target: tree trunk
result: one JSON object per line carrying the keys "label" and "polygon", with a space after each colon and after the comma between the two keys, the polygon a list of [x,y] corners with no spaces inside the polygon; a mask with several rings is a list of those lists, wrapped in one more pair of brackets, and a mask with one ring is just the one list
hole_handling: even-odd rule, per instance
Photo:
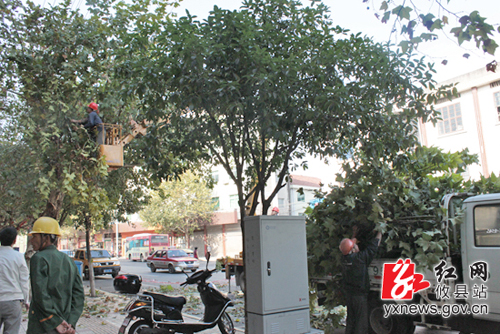
{"label": "tree trunk", "polygon": [[47,203],[44,211],[40,216],[52,217],[53,218],[57,220],[58,220],[59,213],[62,208],[64,197],[64,193],[58,190],[52,190],[47,201]]}
{"label": "tree trunk", "polygon": [[90,219],[86,214],[85,216],[86,240],[86,250],[89,267],[88,271],[89,271],[90,294],[91,298],[96,296],[95,289],[95,284],[93,267],[93,263],[91,255],[90,234],[90,230],[91,224]]}

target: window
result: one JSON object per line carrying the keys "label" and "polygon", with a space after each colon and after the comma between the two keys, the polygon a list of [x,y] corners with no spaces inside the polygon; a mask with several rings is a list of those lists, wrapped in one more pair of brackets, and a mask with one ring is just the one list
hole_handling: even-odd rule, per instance
{"label": "window", "polygon": [[239,207],[238,202],[238,195],[230,195],[230,208],[233,209],[237,208]]}
{"label": "window", "polygon": [[498,92],[494,94],[495,100],[495,105],[497,109],[498,120],[500,121],[500,92]]}
{"label": "window", "polygon": [[439,135],[444,135],[463,130],[462,116],[461,113],[460,104],[459,103],[451,105],[438,109],[441,114],[442,121],[438,122],[438,131]]}
{"label": "window", "polygon": [[487,205],[483,206],[479,206],[474,209],[474,222],[475,242],[476,246],[500,246],[500,205]]}
{"label": "window", "polygon": [[305,202],[305,195],[303,192],[302,194],[298,192],[297,193],[297,201],[300,202]]}
{"label": "window", "polygon": [[212,197],[212,199],[211,199],[214,209],[214,210],[218,210],[220,208],[220,204],[219,197]]}
{"label": "window", "polygon": [[219,175],[218,171],[214,171],[213,173],[212,171],[212,180],[214,184],[217,184],[219,181]]}

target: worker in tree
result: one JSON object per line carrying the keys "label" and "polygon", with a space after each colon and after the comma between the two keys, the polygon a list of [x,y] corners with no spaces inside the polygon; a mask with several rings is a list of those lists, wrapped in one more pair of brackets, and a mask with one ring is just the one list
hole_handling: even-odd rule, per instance
{"label": "worker in tree", "polygon": [[99,111],[97,103],[92,102],[87,106],[88,117],[82,120],[78,120],[72,119],[71,123],[82,124],[84,128],[88,129],[90,135],[92,139],[98,143],[99,145],[103,145],[105,141],[105,136],[104,125],[99,115]]}

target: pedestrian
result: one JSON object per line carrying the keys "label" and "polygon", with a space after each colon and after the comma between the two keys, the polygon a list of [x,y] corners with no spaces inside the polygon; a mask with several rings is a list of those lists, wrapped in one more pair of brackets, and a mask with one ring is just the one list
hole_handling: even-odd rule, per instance
{"label": "pedestrian", "polygon": [[32,294],[29,312],[27,334],[74,334],[76,324],[83,310],[84,302],[84,292],[80,274],[73,260],[65,254],[57,250],[56,246],[58,238],[61,234],[59,224],[55,219],[48,217],[41,217],[36,220],[30,233],[31,238],[30,242],[37,253],[31,258],[30,270]]}
{"label": "pedestrian", "polygon": [[[89,132],[93,140],[97,142],[97,144],[102,145],[105,143],[105,136],[104,125],[99,115],[99,111],[97,103],[92,102],[87,106],[88,117],[82,120],[78,120],[72,119],[71,122],[78,124],[82,124],[84,128],[88,129]],[[97,129],[97,135],[95,134]]]}
{"label": "pedestrian", "polygon": [[0,326],[4,326],[3,334],[19,334],[22,317],[22,304],[28,307],[28,303],[29,283],[28,285],[29,274],[25,259],[22,254],[12,248],[17,238],[17,230],[12,227],[6,227],[0,231]]}
{"label": "pedestrian", "polygon": [[353,240],[347,238],[342,240],[339,247],[343,255],[342,260],[342,289],[347,305],[346,334],[364,334],[368,333],[368,294],[370,290],[370,286],[368,268],[376,253],[382,237],[382,233],[378,232],[375,238],[369,241],[364,250],[360,251],[357,243],[356,236],[357,228],[355,228]]}
{"label": "pedestrian", "polygon": [[198,247],[195,247],[194,250],[193,254],[194,258],[198,259]]}

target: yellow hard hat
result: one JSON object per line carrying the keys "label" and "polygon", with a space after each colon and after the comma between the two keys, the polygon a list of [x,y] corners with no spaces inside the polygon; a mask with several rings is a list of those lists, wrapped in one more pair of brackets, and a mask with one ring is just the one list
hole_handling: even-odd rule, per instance
{"label": "yellow hard hat", "polygon": [[51,234],[59,236],[61,236],[60,226],[56,220],[50,217],[39,217],[35,222],[32,231],[28,234],[30,235],[39,233],[44,234]]}

